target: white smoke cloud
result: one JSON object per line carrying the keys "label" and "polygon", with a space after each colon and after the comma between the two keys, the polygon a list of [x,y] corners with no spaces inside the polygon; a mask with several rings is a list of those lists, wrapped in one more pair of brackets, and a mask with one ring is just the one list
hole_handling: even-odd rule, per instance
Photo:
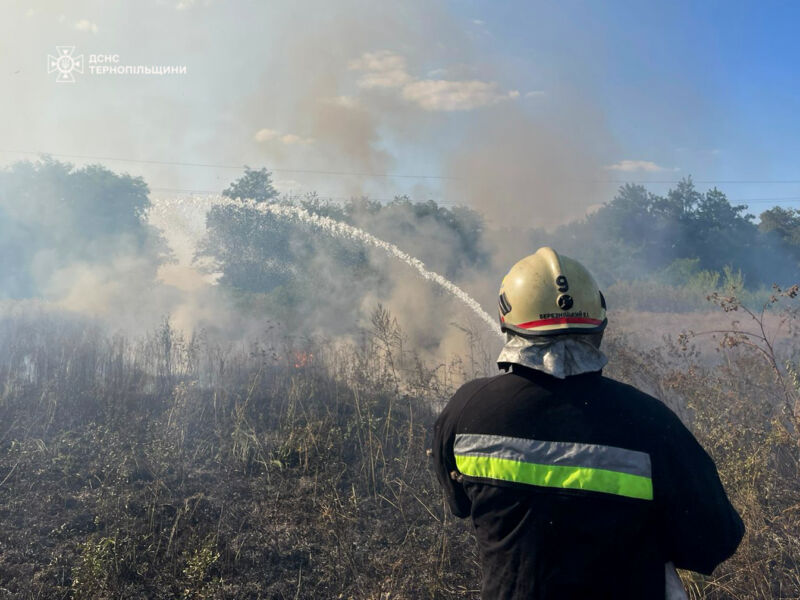
{"label": "white smoke cloud", "polygon": [[295,134],[285,134],[279,138],[282,143],[290,145],[295,144],[308,144],[313,143],[313,138],[306,138],[299,136]]}
{"label": "white smoke cloud", "polygon": [[254,140],[260,143],[272,141],[278,141],[286,145],[301,144],[310,144],[314,142],[313,138],[308,138],[292,133],[283,133],[273,129],[263,128],[258,130],[254,136]]}
{"label": "white smoke cloud", "polygon": [[470,110],[486,106],[490,106],[506,100],[513,99],[519,96],[518,92],[513,90],[505,94],[498,92],[496,82],[470,81],[421,80],[405,85],[402,91],[404,98],[419,105],[422,109],[434,111],[451,111]]}
{"label": "white smoke cloud", "polygon": [[98,33],[99,29],[97,24],[87,19],[81,19],[75,23],[74,27],[76,30],[94,33]]}
{"label": "white smoke cloud", "polygon": [[652,161],[638,160],[622,160],[614,164],[603,167],[607,170],[626,172],[635,172],[639,171],[644,172],[651,172],[678,171],[678,168],[669,168],[661,166]]}
{"label": "white smoke cloud", "polygon": [[385,50],[381,51],[364,53],[360,58],[352,60],[348,65],[349,69],[364,72],[358,82],[359,86],[366,89],[379,88],[393,88],[402,86],[414,80],[408,72],[406,58],[398,54]]}
{"label": "white smoke cloud", "polygon": [[405,57],[387,50],[366,53],[349,63],[349,69],[362,72],[357,85],[364,89],[398,89],[403,99],[428,111],[466,111],[488,106],[519,97],[519,91],[500,92],[496,82],[472,80],[417,79],[409,73]]}
{"label": "white smoke cloud", "polygon": [[[299,175],[300,183],[275,181],[279,189],[316,190],[338,196],[369,194],[380,199],[408,191],[414,180],[370,179],[356,173],[403,172],[406,156],[433,158],[417,172],[438,174],[439,160],[451,184],[432,180],[418,183],[420,199],[433,198],[471,206],[503,222],[552,222],[583,213],[583,207],[597,200],[590,187],[562,185],[563,179],[582,179],[589,169],[606,163],[594,161],[593,148],[604,147],[608,137],[582,107],[574,111],[545,77],[541,81],[548,93],[538,104],[556,103],[543,125],[524,113],[526,103],[504,76],[507,65],[496,55],[488,56],[464,30],[464,18],[454,15],[448,3],[414,1],[391,6],[362,2],[305,2],[295,10],[271,9],[271,3],[211,3],[205,0],[168,0],[159,4],[165,9],[152,20],[153,56],[168,63],[190,62],[197,78],[153,79],[109,79],[90,87],[88,79],[66,91],[53,85],[12,90],[3,131],[17,147],[33,147],[73,153],[209,163],[265,165],[282,175],[281,168],[352,172],[352,177]],[[154,301],[148,307],[156,317],[180,310],[182,324],[215,321],[223,328],[224,316],[204,290],[215,287],[190,267],[193,246],[178,235],[172,247],[180,262],[160,269],[160,280],[173,289],[161,305]],[[437,325],[424,308],[449,297],[399,261],[387,260],[390,291],[375,296],[398,312],[402,323],[415,322],[420,336]],[[61,271],[52,293],[77,310],[82,288],[69,286],[70,276],[97,292],[102,304],[127,310],[126,298],[145,297],[144,288],[118,288],[111,272],[90,273],[86,264]],[[219,190],[237,176],[233,172],[121,164],[111,168],[135,169],[154,187]],[[446,244],[435,245],[447,232],[433,226],[411,242],[400,236],[391,238],[400,248],[419,256],[448,253]],[[144,60],[138,29],[119,28],[111,51],[119,52],[128,60]],[[476,274],[468,291],[492,308],[497,285],[494,277],[485,287]],[[503,270],[531,248],[513,248],[504,238]],[[214,43],[208,45],[195,29],[216,25]],[[250,15],[234,27],[223,11]],[[41,31],[38,46],[55,43],[54,34]],[[267,33],[255,32],[245,23],[263,23]],[[185,97],[201,97],[209,101],[186,104]],[[31,54],[27,52],[0,53],[0,58]],[[107,23],[126,22],[116,14],[114,19],[104,14]],[[438,143],[460,140],[456,150]],[[65,28],[87,13],[78,14],[65,21]],[[136,267],[118,260],[119,271]],[[368,229],[385,240],[387,231]],[[325,316],[336,318],[335,310],[324,308]],[[537,89],[539,80],[522,89]],[[201,217],[191,226],[205,226]],[[569,93],[566,98],[592,96]]]}

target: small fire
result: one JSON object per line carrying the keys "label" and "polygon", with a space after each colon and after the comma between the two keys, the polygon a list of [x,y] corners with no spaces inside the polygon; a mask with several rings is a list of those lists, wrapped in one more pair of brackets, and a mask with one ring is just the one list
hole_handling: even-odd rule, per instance
{"label": "small fire", "polygon": [[311,353],[296,351],[294,354],[294,368],[297,369],[304,368],[310,366],[313,361],[313,353]]}

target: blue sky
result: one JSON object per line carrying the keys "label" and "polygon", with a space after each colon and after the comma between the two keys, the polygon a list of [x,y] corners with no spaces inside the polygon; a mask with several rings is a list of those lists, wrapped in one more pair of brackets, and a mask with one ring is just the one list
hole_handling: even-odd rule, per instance
{"label": "blue sky", "polygon": [[[800,180],[797,63],[800,45],[793,30],[800,10],[790,2],[430,2],[260,2],[241,0],[43,1],[12,0],[0,6],[0,149],[166,162],[269,166],[283,190],[341,197],[363,193],[382,199],[401,193],[448,202],[463,202],[491,215],[520,214],[537,224],[560,223],[611,197],[617,180],[671,181],[690,174],[700,181],[715,182],[733,200],[752,200],[752,213],[770,207],[774,198],[798,198],[780,205],[800,207],[800,185],[774,181]],[[46,57],[60,44],[75,45],[77,54],[118,54],[123,65],[186,65],[186,75],[162,76],[76,74],[75,84],[57,83],[46,68]],[[236,175],[236,170],[161,164],[108,162],[108,166],[143,175],[155,189],[219,190]],[[369,178],[362,173],[430,175],[435,178]],[[3,152],[0,161],[5,163],[25,155]],[[662,193],[669,184],[652,183],[649,188]]]}
{"label": "blue sky", "polygon": [[[692,174],[698,180],[790,180],[800,178],[796,159],[800,152],[799,81],[796,75],[800,46],[795,30],[800,11],[797,3],[755,2],[623,2],[593,3],[563,2],[549,13],[540,6],[500,4],[500,9],[485,17],[487,27],[497,30],[496,39],[510,56],[527,57],[534,63],[540,58],[576,73],[576,85],[590,91],[620,146],[618,158],[652,161],[679,175]],[[718,184],[732,198],[791,197],[800,195],[800,186],[784,184]],[[665,171],[653,179],[672,179],[674,174]],[[630,175],[646,180],[652,177],[641,172]],[[539,27],[544,20],[552,27]],[[753,211],[763,206],[754,202]]]}

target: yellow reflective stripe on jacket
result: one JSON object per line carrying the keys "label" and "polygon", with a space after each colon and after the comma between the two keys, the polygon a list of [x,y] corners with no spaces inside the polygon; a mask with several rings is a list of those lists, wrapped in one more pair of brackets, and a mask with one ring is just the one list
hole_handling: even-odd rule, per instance
{"label": "yellow reflective stripe on jacket", "polygon": [[465,476],[555,488],[585,490],[647,500],[653,499],[650,458],[646,453],[608,446],[578,443],[556,442],[480,434],[457,434],[454,449],[457,469]]}

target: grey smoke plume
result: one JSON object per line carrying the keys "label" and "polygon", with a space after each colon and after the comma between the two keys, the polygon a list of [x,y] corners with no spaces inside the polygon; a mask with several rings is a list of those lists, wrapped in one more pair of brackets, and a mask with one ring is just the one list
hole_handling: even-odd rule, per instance
{"label": "grey smoke plume", "polygon": [[[10,99],[24,114],[7,128],[17,147],[80,151],[78,139],[89,144],[82,153],[232,164],[307,167],[315,171],[348,172],[347,176],[314,173],[276,174],[284,190],[391,197],[400,190],[477,208],[495,226],[553,224],[581,215],[598,198],[591,184],[579,183],[601,164],[598,149],[609,141],[600,115],[573,99],[583,94],[545,82],[543,94],[529,96],[516,75],[480,46],[464,20],[447,3],[414,1],[388,5],[363,2],[306,2],[279,8],[262,4],[247,7],[248,24],[230,25],[228,11],[245,9],[220,3],[197,3],[177,12],[168,2],[139,26],[149,35],[134,35],[120,8],[105,7],[104,20],[96,17],[98,31],[75,40],[79,49],[116,51],[129,61],[187,62],[192,77],[181,81],[81,81],[70,95],[21,79]],[[193,267],[193,238],[177,234],[168,240],[179,263],[156,265],[160,277],[153,282],[151,261],[142,262],[139,249],[114,242],[112,259],[101,264],[81,259],[47,266],[59,257],[43,251],[37,261],[39,291],[57,305],[144,329],[169,314],[184,328],[212,327],[233,336],[248,327],[226,294]],[[306,267],[329,274],[328,290],[340,290],[329,311],[317,310],[318,325],[334,321],[351,326],[335,316],[354,299],[361,314],[382,301],[408,329],[413,342],[430,349],[463,347],[463,335],[452,326],[464,309],[403,266],[371,250],[368,261],[380,275],[351,294],[352,282],[332,271],[331,257],[315,254],[308,265],[292,265],[301,278]],[[528,237],[485,233],[487,261],[473,266],[462,256],[452,231],[425,217],[408,215],[415,231],[393,231],[393,224],[364,212],[356,217],[356,224],[407,251],[456,282],[493,315],[496,289],[503,272],[521,256],[534,250]],[[233,172],[132,165],[153,187],[221,188],[237,175]],[[400,164],[401,147],[444,157],[444,180],[405,181],[368,175],[409,168]],[[46,47],[60,30],[55,4],[18,21],[20,36]],[[198,34],[210,21],[220,24],[219,38],[207,39]],[[45,123],[68,114],[56,127],[22,127],[21,123]],[[187,226],[199,237],[198,209]],[[269,36],[257,35],[257,23],[269,24]],[[21,66],[25,76],[39,63],[32,59]],[[56,213],[41,210],[40,228]],[[143,37],[153,38],[153,47],[141,48]],[[0,63],[14,71],[6,53]]]}
{"label": "grey smoke plume", "polygon": [[608,150],[609,135],[605,130],[601,114],[589,104],[578,100],[565,90],[555,90],[535,100],[539,105],[535,113],[523,110],[518,104],[510,104],[497,111],[488,111],[476,116],[474,125],[467,133],[467,141],[447,160],[447,197],[460,199],[485,215],[497,227],[519,226],[529,228],[547,227],[584,217],[588,208],[605,199],[608,188],[601,183],[603,156]]}

